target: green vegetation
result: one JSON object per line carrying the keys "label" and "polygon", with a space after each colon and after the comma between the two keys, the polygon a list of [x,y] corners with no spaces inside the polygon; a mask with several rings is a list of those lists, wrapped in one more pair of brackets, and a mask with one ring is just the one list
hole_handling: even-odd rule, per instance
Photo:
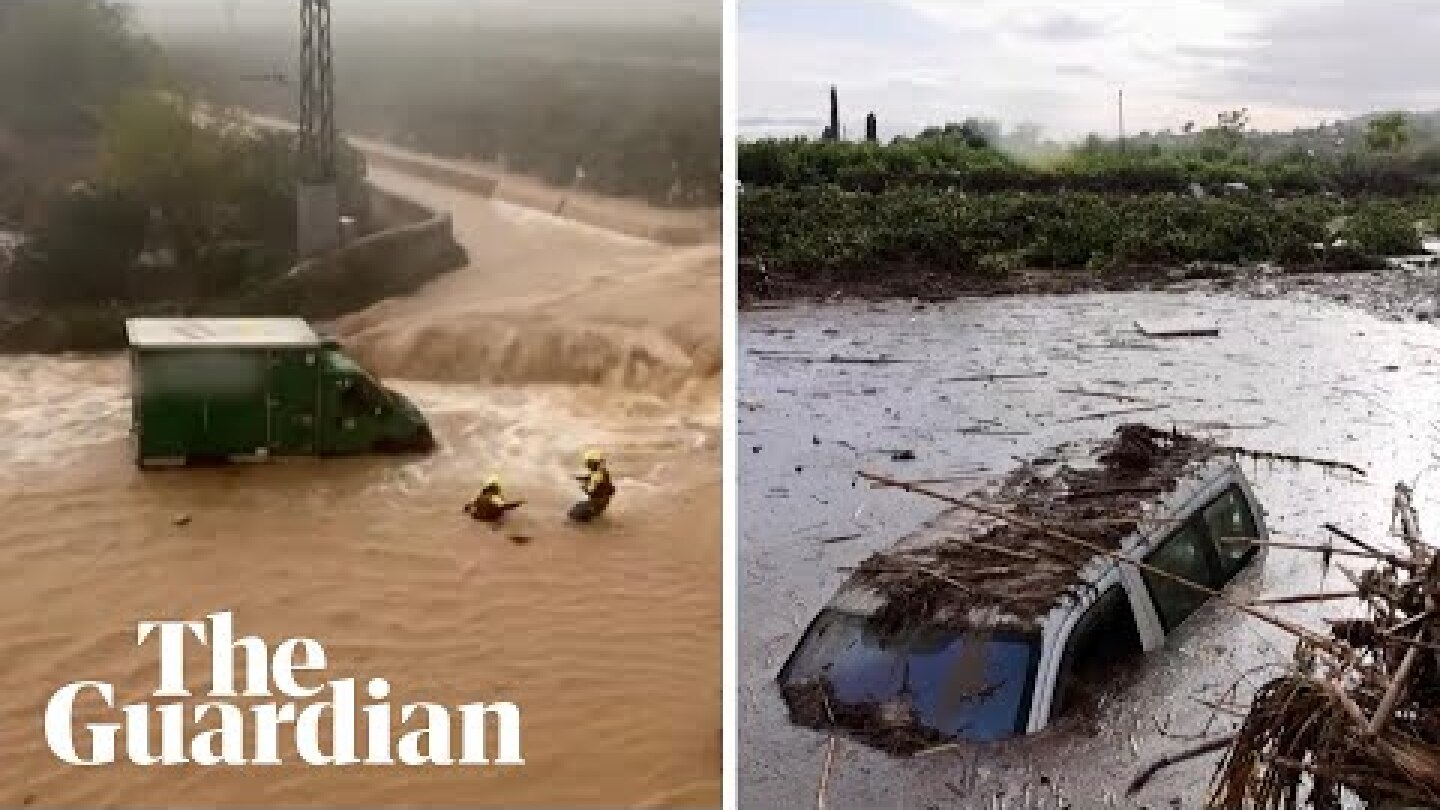
{"label": "green vegetation", "polygon": [[144,248],[148,215],[144,206],[133,197],[114,191],[96,191],[88,187],[82,187],[52,203],[44,226],[25,247],[22,258],[7,274],[2,292],[10,299],[56,302],[114,301],[130,295],[128,274],[122,270],[134,265]]}
{"label": "green vegetation", "polygon": [[[1171,267],[1193,262],[1236,263],[1267,261],[1293,267],[1347,269],[1380,267],[1376,257],[1420,252],[1416,222],[1435,222],[1440,196],[1440,118],[1390,114],[1286,134],[1250,132],[1248,110],[1223,112],[1212,129],[1142,135],[1122,145],[1093,138],[1071,148],[1041,141],[1033,126],[1005,133],[997,123],[977,120],[937,127],[888,143],[769,140],[740,144],[739,152],[741,256],[762,259],[771,278],[849,280],[883,284],[887,274],[930,273],[962,286],[985,284],[1023,269],[1112,273]],[[753,290],[756,278],[741,278]]]}
{"label": "green vegetation", "polygon": [[1356,150],[1324,155],[1295,150],[1264,157],[1198,140],[1194,146],[1167,148],[1154,143],[1123,148],[1095,141],[1069,150],[1022,153],[989,146],[986,137],[966,130],[952,137],[918,138],[883,144],[797,140],[767,140],[740,144],[738,177],[746,187],[780,186],[793,189],[817,185],[835,185],[845,190],[874,191],[911,187],[954,189],[978,192],[1017,191],[1086,191],[1120,193],[1189,193],[1192,183],[1212,191],[1228,183],[1240,183],[1252,190],[1286,196],[1331,192],[1348,195],[1410,195],[1440,190],[1440,141],[1418,148],[1401,149],[1408,137],[1383,127],[1373,141],[1384,150]]}
{"label": "green vegetation", "polygon": [[[1019,268],[1106,271],[1133,266],[1176,266],[1182,263],[1268,261],[1309,266],[1328,257],[1315,248],[1339,236],[1366,254],[1416,252],[1419,248],[1412,221],[1435,210],[1431,201],[1416,200],[1407,205],[1383,201],[1352,204],[1327,198],[1271,199],[1256,195],[1240,198],[1204,198],[1165,194],[1109,195],[1090,192],[1018,192],[982,195],[914,188],[868,193],[818,187],[797,190],[765,189],[745,192],[741,207],[740,254],[764,259],[768,270],[801,279],[823,277],[872,281],[884,268],[933,270],[978,279],[1008,274]],[[1354,251],[1330,251],[1328,258],[1342,269],[1351,269],[1357,261]],[[1326,223],[1351,213],[1339,232],[1331,233]]]}
{"label": "green vegetation", "polygon": [[[294,263],[296,151],[291,134],[252,130],[229,118],[203,118],[184,98],[142,87],[107,110],[100,133],[98,170],[92,181],[55,196],[47,205],[46,215],[7,278],[4,292],[11,298],[44,304],[93,302],[202,301],[218,299],[279,275]],[[364,207],[363,167],[355,151],[343,152],[342,202],[347,210],[358,213]]]}

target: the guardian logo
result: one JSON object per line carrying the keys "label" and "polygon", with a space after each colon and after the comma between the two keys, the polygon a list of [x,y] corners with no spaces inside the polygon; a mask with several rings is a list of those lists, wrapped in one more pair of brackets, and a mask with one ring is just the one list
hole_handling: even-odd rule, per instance
{"label": "the guardian logo", "polygon": [[[318,641],[304,638],[284,639],[272,652],[260,637],[234,638],[231,613],[211,613],[205,622],[143,621],[138,624],[137,645],[158,638],[161,677],[152,697],[174,702],[117,705],[114,684],[98,681],[77,681],[58,689],[49,700],[44,717],[46,740],[55,757],[71,765],[96,766],[126,761],[140,765],[279,765],[294,761],[319,766],[356,765],[524,765],[520,744],[520,710],[512,703],[466,704],[453,711],[435,703],[389,704],[390,684],[382,678],[370,678],[363,689],[367,698],[362,706],[355,678],[332,680],[312,686],[302,684],[296,673],[321,673],[326,667],[325,651]],[[197,700],[185,686],[184,651],[191,638],[211,651],[210,690]],[[77,725],[77,709],[88,715],[98,711],[115,719]],[[245,688],[237,691],[234,674],[237,654],[243,657]],[[493,758],[487,747],[493,729]],[[278,695],[288,701],[264,701]],[[243,707],[232,701],[247,698]]]}

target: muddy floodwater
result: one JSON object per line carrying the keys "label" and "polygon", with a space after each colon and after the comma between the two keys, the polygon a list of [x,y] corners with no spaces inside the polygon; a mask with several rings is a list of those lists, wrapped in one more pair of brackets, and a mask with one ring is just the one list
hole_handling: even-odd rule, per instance
{"label": "muddy floodwater", "polygon": [[[919,496],[869,488],[853,474],[862,469],[909,479],[944,480],[936,487],[958,495],[1008,471],[1021,460],[1066,440],[1105,437],[1123,420],[1170,426],[1248,448],[1350,462],[1368,471],[1365,476],[1245,461],[1275,540],[1322,541],[1325,521],[1386,545],[1394,483],[1414,483],[1424,527],[1440,533],[1440,410],[1440,331],[1431,325],[1391,323],[1334,303],[1247,299],[1215,294],[1135,293],[909,303],[810,305],[742,313],[739,376],[740,797],[742,807],[814,806],[827,744],[824,734],[790,725],[774,677],[812,617],[855,565],[936,514],[940,508]],[[1242,699],[1289,659],[1293,640],[1272,628],[1211,603],[1196,614],[1089,718],[1070,718],[1039,736],[908,759],[895,758],[842,739],[828,783],[829,807],[1202,807],[1216,759],[1213,755],[1165,771],[1132,799],[1123,790],[1139,770],[1155,759],[1234,726],[1199,701]],[[1351,588],[1334,566],[1326,574],[1317,555],[1277,549],[1231,585],[1240,599]],[[1136,320],[1218,324],[1220,337],[1151,340],[1137,334]],[[1277,607],[1280,614],[1315,627],[1356,605],[1344,603]]]}
{"label": "muddy floodwater", "polygon": [[[451,213],[472,263],[405,299],[384,302],[335,325],[351,352],[415,401],[430,419],[442,448],[432,457],[286,461],[268,465],[141,474],[133,465],[124,356],[0,357],[0,661],[0,805],[294,805],[713,806],[720,802],[721,736],[720,276],[718,247],[673,249],[479,198],[391,172],[376,173],[381,185]],[[301,635],[325,644],[329,678],[386,678],[393,686],[392,704],[511,701],[522,709],[523,768],[282,768],[266,769],[125,766],[83,769],[64,767],[47,749],[40,720],[50,692],[77,679],[114,682],[120,703],[142,701],[156,688],[156,652],[134,646],[137,620],[197,619],[221,609],[234,611],[237,631],[278,641]],[[566,523],[582,450],[606,449],[619,492],[604,522],[581,528]],[[499,532],[472,522],[460,510],[490,472],[502,474],[509,495],[529,503]],[[186,663],[204,691],[208,659],[199,649]]]}

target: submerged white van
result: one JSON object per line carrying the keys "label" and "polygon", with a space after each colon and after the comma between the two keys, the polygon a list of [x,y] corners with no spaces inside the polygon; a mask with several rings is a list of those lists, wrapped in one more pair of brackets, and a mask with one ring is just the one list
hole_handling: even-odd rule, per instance
{"label": "submerged white van", "polygon": [[[814,619],[777,676],[795,723],[820,728],[839,727],[878,747],[904,754],[953,740],[992,741],[1043,730],[1072,708],[1089,684],[1108,680],[1101,670],[1129,652],[1153,651],[1209,598],[1204,592],[1106,556],[958,508],[947,511],[861,566]],[[1264,551],[1265,519],[1241,468],[1226,452],[1199,439],[1126,425],[1109,441],[1087,455],[1065,447],[1044,462],[1030,463],[978,498],[1101,544],[1119,554],[1213,589],[1221,589]]]}

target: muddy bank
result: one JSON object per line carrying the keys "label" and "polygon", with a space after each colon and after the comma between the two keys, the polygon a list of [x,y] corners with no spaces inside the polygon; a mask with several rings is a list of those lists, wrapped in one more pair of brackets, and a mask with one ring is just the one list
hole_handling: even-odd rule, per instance
{"label": "muddy bank", "polygon": [[[1024,460],[1064,442],[1100,439],[1125,420],[1175,428],[1229,445],[1353,462],[1369,472],[1366,477],[1266,462],[1244,462],[1276,540],[1316,541],[1329,520],[1384,545],[1394,481],[1417,481],[1420,515],[1431,519],[1440,496],[1430,451],[1440,436],[1432,413],[1440,403],[1440,336],[1427,324],[1392,322],[1311,295],[1276,292],[1272,299],[1213,292],[964,298],[937,304],[893,301],[794,306],[741,313],[739,370],[740,782],[742,806],[812,806],[827,747],[824,735],[791,724],[775,676],[812,617],[854,567],[939,514],[939,508],[917,496],[869,488],[853,473],[863,469],[907,480],[936,480],[944,492],[961,496],[1002,478]],[[1132,800],[1123,791],[1144,763],[1192,744],[1191,737],[1230,731],[1233,721],[1203,704],[1232,694],[1242,701],[1291,658],[1293,638],[1210,604],[1193,616],[1178,635],[1096,698],[1099,710],[1033,738],[956,749],[916,759],[895,758],[844,740],[838,745],[827,790],[830,807],[939,806],[1053,806],[1063,800],[1073,807],[1203,806],[1217,757],[1205,757],[1167,771]],[[1241,600],[1345,587],[1311,555],[1274,548],[1264,564],[1241,575],[1230,591]],[[1220,337],[1150,340],[1135,332],[1135,320],[1218,323]],[[1279,614],[1313,628],[1354,608],[1343,603],[1278,607]]]}
{"label": "muddy bank", "polygon": [[778,270],[754,258],[741,260],[738,280],[742,305],[753,308],[809,301],[816,302],[850,299],[873,300],[904,298],[939,301],[962,297],[985,297],[1028,294],[1074,294],[1088,292],[1153,290],[1193,278],[1231,277],[1236,270],[1215,268],[1127,268],[1101,274],[1079,269],[1023,269],[1003,275],[958,272],[921,266],[883,266],[845,274],[825,273],[807,274]]}
{"label": "muddy bank", "polygon": [[914,298],[926,301],[942,301],[965,297],[995,297],[1019,295],[1058,295],[1109,292],[1178,291],[1239,288],[1270,282],[1294,288],[1323,286],[1328,281],[1344,287],[1353,276],[1371,277],[1397,287],[1397,294],[1408,282],[1391,278],[1392,274],[1406,272],[1383,267],[1383,263],[1357,265],[1316,265],[1288,268],[1271,265],[1239,265],[1204,263],[1182,266],[1126,266],[1099,273],[1077,268],[1025,268],[1001,275],[955,272],[925,267],[885,266],[845,275],[824,273],[811,277],[775,270],[754,259],[741,260],[739,281],[742,308],[765,308],[789,303]]}
{"label": "muddy bank", "polygon": [[[119,805],[715,806],[721,799],[721,679],[720,264],[718,247],[679,250],[602,231],[377,167],[374,182],[450,216],[470,262],[415,291],[342,319],[334,328],[355,353],[428,414],[441,448],[427,459],[354,459],[141,475],[130,462],[126,359],[116,355],[7,356],[0,363],[0,560],[7,575],[0,618],[0,653],[8,660],[0,702],[0,804]],[[385,677],[396,701],[512,700],[521,707],[525,766],[516,770],[278,768],[259,781],[248,769],[68,768],[48,754],[38,720],[49,692],[79,677],[111,680],[128,700],[154,684],[153,663],[134,648],[135,620],[194,616],[234,609],[238,628],[267,637],[308,636],[324,642],[334,676]],[[582,528],[565,523],[579,452],[590,445],[606,449],[620,491],[604,523]],[[501,532],[476,525],[459,511],[490,472],[502,474],[510,495],[530,501]]]}

